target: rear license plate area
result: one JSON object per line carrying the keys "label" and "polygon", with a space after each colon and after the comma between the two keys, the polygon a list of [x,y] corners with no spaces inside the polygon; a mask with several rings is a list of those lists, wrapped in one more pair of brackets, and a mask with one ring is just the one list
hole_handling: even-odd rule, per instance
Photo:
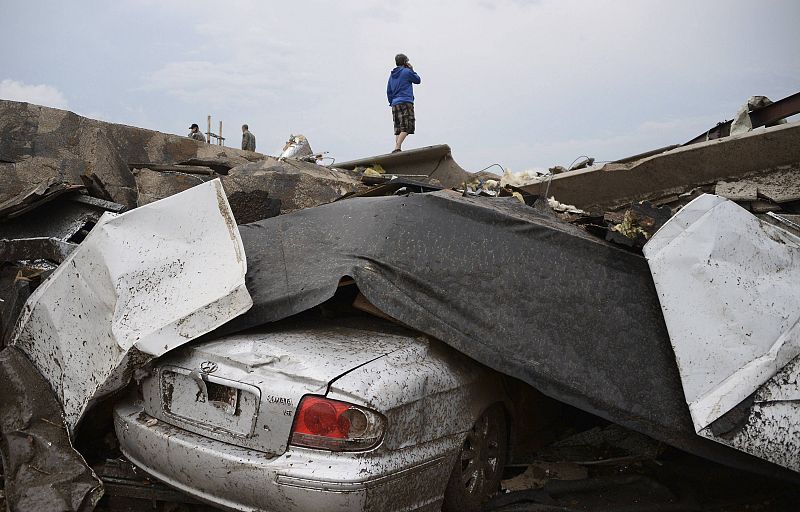
{"label": "rear license plate area", "polygon": [[171,367],[162,369],[160,383],[163,412],[167,415],[202,427],[212,431],[223,431],[240,436],[250,436],[253,432],[260,402],[260,391],[253,386],[180,368]]}
{"label": "rear license plate area", "polygon": [[239,394],[241,390],[212,382],[206,381],[205,383],[207,390],[207,402],[211,405],[220,408],[225,414],[236,415],[242,411],[237,410]]}

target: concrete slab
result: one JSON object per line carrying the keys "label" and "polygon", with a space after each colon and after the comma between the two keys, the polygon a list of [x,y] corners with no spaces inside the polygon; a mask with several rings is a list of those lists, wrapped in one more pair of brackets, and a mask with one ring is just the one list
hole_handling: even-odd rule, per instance
{"label": "concrete slab", "polygon": [[[791,166],[796,169],[800,164],[800,121],[774,127],[758,129],[747,133],[683,147],[627,164],[608,164],[601,170],[578,170],[554,176],[550,183],[548,195],[555,197],[558,201],[572,204],[584,210],[612,210],[635,201],[656,199],[672,194],[683,192],[695,186],[723,181],[734,181],[783,166]],[[522,188],[534,194],[541,193],[539,184]]]}

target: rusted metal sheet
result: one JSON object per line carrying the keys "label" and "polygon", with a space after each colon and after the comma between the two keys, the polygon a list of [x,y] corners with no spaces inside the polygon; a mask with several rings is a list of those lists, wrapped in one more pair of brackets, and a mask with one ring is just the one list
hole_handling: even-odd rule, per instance
{"label": "rusted metal sheet", "polygon": [[[750,122],[753,128],[769,125],[787,117],[800,113],[800,92],[792,95],[760,108],[749,111]],[[731,132],[731,126],[733,121],[729,120],[719,123],[714,127],[683,144],[685,146],[697,143],[729,136]]]}
{"label": "rusted metal sheet", "polygon": [[753,127],[763,126],[768,125],[785,118],[800,113],[800,91],[757,110],[753,110],[749,113],[751,121]]}
{"label": "rusted metal sheet", "polygon": [[213,329],[251,307],[251,299],[244,285],[246,259],[236,225],[219,181],[215,180],[168,198],[120,215],[105,213],[82,243],[30,297],[17,324],[13,343],[27,355],[53,388],[62,406],[68,428],[72,431],[92,401],[124,385],[134,367]]}
{"label": "rusted metal sheet", "polygon": [[[800,353],[800,238],[757,218],[733,202],[707,193],[692,201],[664,225],[644,247],[659,298],[680,373],[684,393],[696,431],[706,437],[800,472],[800,408],[797,404],[800,394],[796,381],[800,367],[797,357]],[[748,406],[747,398],[753,396],[754,403],[748,415],[734,409]],[[743,426],[731,414],[748,418]]]}

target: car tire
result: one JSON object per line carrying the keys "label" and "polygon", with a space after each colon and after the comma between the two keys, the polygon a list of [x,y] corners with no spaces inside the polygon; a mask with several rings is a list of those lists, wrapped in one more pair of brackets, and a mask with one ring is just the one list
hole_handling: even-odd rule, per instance
{"label": "car tire", "polygon": [[445,490],[442,512],[479,512],[486,501],[498,490],[506,460],[508,435],[504,410],[500,404],[495,404],[484,411],[467,434],[458,455]]}

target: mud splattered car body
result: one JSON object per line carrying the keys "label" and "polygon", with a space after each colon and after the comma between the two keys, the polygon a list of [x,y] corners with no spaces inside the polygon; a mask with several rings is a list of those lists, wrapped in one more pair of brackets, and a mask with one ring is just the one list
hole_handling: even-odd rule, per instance
{"label": "mud splattered car body", "polygon": [[[147,473],[206,502],[232,510],[306,511],[311,510],[440,510],[455,466],[456,487],[464,486],[468,492],[483,483],[469,476],[486,477],[483,462],[461,464],[467,443],[475,443],[475,423],[490,406],[506,400],[500,376],[435,340],[383,324],[358,322],[354,327],[326,323],[253,331],[195,345],[162,359],[141,383],[139,395],[116,404],[115,427],[123,453]],[[504,457],[495,455],[493,471],[501,471]],[[505,428],[501,428],[503,441],[493,447],[505,451]]]}

